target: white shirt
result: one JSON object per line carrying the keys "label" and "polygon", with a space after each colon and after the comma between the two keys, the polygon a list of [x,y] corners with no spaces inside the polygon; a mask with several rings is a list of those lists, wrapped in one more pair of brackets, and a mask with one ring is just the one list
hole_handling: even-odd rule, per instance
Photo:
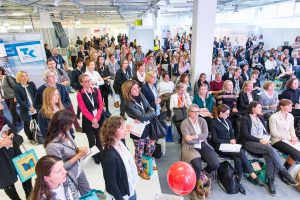
{"label": "white shirt", "polygon": [[171,81],[166,82],[164,81],[160,81],[157,86],[157,88],[159,95],[160,96],[166,93],[173,93],[174,89],[174,83]]}
{"label": "white shirt", "polygon": [[276,61],[274,59],[272,63],[270,60],[267,60],[265,63],[265,67],[267,71],[270,70],[275,69],[277,65]]}
{"label": "white shirt", "polygon": [[[62,183],[58,188],[51,190],[52,192],[56,194],[56,199],[62,200],[66,200],[66,197],[63,185]],[[68,194],[71,200],[75,200],[74,199],[71,192],[70,188],[68,188],[68,193],[70,194]]]}
{"label": "white shirt", "polygon": [[92,86],[95,88],[99,88],[97,87],[104,84],[104,81],[100,75],[97,71],[93,71],[92,74],[90,71],[86,71],[85,74],[89,75],[90,79],[94,82],[96,82],[96,84]]}

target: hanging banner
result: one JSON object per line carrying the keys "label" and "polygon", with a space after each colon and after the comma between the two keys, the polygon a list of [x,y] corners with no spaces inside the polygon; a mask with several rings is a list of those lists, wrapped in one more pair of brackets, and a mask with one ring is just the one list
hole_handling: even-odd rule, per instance
{"label": "hanging banner", "polygon": [[12,75],[12,73],[9,66],[9,63],[7,55],[5,48],[4,42],[1,38],[0,41],[0,67],[4,68],[8,74],[8,75]]}

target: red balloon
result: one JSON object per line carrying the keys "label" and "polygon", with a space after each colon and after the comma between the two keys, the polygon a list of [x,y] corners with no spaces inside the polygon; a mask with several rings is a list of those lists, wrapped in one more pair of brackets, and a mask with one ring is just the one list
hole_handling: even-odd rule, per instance
{"label": "red balloon", "polygon": [[196,175],[194,170],[190,164],[185,162],[180,161],[175,163],[169,168],[169,169],[167,173],[167,179],[169,186],[173,191],[175,193],[179,195],[185,195],[190,193],[194,188],[196,184]]}

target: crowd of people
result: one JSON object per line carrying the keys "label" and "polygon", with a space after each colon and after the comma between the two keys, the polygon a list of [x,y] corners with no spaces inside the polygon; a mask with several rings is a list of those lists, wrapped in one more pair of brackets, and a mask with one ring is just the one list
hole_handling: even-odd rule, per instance
{"label": "crowd of people", "polygon": [[[277,193],[274,183],[277,171],[281,180],[290,185],[298,184],[287,171],[294,162],[300,161],[300,151],[290,146],[299,144],[299,134],[297,130],[299,114],[300,94],[298,75],[300,70],[300,37],[298,36],[292,49],[279,47],[268,50],[264,49],[263,36],[249,37],[245,45],[240,45],[237,40],[231,43],[229,36],[214,42],[211,78],[202,72],[194,84],[190,80],[190,60],[192,36],[184,34],[164,41],[163,48],[156,48],[144,54],[141,46],[136,46],[135,42],[127,43],[126,35],[116,44],[113,38],[106,36],[100,39],[95,37],[90,41],[77,39],[76,44],[71,44],[68,49],[73,69],[70,68],[56,47],[51,52],[45,43],[48,69],[43,74],[45,83],[37,89],[26,71],[19,71],[14,78],[7,75],[4,68],[0,68],[0,76],[1,96],[5,101],[12,115],[12,124],[7,120],[1,111],[0,118],[1,138],[0,142],[1,176],[0,186],[11,199],[16,200],[20,199],[14,185],[17,178],[11,159],[20,153],[20,137],[15,131],[22,121],[27,139],[33,144],[37,143],[35,136],[30,127],[30,122],[34,119],[38,122],[43,138],[43,144],[47,155],[39,159],[36,165],[36,180],[33,188],[30,179],[22,184],[27,197],[34,199],[76,199],[90,191],[89,182],[79,161],[88,154],[90,148],[96,146],[100,152],[92,156],[96,164],[102,164],[106,192],[115,199],[135,200],[137,196],[135,188],[139,176],[146,181],[151,178],[145,171],[142,161],[143,154],[151,157],[155,150],[157,141],[150,137],[151,131],[150,123],[166,111],[166,120],[175,126],[179,136],[178,142],[181,147],[181,160],[191,164],[198,180],[202,171],[213,174],[220,166],[219,157],[227,156],[234,161],[234,166],[240,178],[245,171],[255,183],[261,186],[266,185],[257,175],[249,163],[248,153],[262,156],[266,163],[267,184],[268,190],[273,196]],[[127,117],[133,118],[135,124],[145,123],[145,127],[139,137],[131,131],[131,127],[125,124]],[[237,153],[221,152],[220,145],[224,143],[242,144],[243,148]],[[75,132],[84,132],[88,140],[88,147],[78,148],[74,140]],[[126,147],[125,138],[128,133],[133,141],[135,149],[133,158]],[[113,98],[113,106],[120,109],[120,116],[111,116],[109,108],[109,98]],[[275,78],[283,81],[285,86],[280,94],[274,89],[275,85],[271,80]],[[70,98],[70,93],[76,93],[78,106],[75,110]],[[280,153],[287,154],[290,159],[283,164]],[[194,189],[190,195],[191,199],[198,199]],[[246,194],[241,182],[239,192]],[[157,45],[161,42],[156,38],[153,43]],[[17,111],[17,104],[20,104],[20,116]],[[202,169],[202,161],[208,164]],[[82,125],[77,121],[82,118]]]}

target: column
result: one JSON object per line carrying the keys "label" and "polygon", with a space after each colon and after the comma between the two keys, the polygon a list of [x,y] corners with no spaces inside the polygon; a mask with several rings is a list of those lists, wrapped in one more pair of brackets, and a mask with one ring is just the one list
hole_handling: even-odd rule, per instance
{"label": "column", "polygon": [[192,44],[191,67],[191,82],[193,86],[196,80],[197,81],[201,73],[205,73],[207,76],[207,80],[210,81],[211,74],[211,70],[213,47],[213,43],[215,23],[216,14],[216,10],[217,0],[193,0],[193,10],[192,33]]}

